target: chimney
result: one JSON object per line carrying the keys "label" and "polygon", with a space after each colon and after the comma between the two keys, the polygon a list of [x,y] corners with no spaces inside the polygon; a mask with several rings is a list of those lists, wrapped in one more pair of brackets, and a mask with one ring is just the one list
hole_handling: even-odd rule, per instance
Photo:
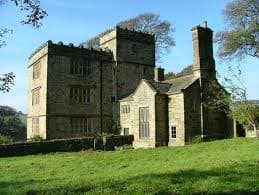
{"label": "chimney", "polygon": [[160,81],[164,81],[164,69],[160,67],[156,67],[154,70],[154,80],[159,82]]}
{"label": "chimney", "polygon": [[195,76],[200,77],[208,77],[212,78],[212,77],[216,78],[215,63],[213,55],[213,32],[207,25],[207,21],[204,22],[204,27],[203,27],[199,25],[192,28],[193,50],[193,71]]}

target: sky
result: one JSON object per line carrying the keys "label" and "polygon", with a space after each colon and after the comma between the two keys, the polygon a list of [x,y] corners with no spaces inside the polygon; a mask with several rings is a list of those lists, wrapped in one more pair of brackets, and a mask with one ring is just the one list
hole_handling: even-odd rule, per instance
{"label": "sky", "polygon": [[[115,26],[118,22],[135,16],[139,14],[149,12],[159,14],[162,20],[166,20],[170,22],[175,30],[172,35],[177,45],[171,49],[169,53],[164,55],[158,65],[162,66],[166,72],[178,72],[188,65],[192,64],[193,49],[192,46],[191,28],[208,20],[208,26],[215,32],[223,30],[227,27],[225,23],[222,11],[229,1],[225,0],[216,0],[212,1],[204,0],[124,0],[55,0],[41,0],[41,7],[48,12],[48,16],[42,21],[43,25],[39,30],[27,25],[23,25],[19,22],[26,16],[9,0],[6,0],[6,4],[0,6],[0,28],[6,27],[14,30],[13,33],[6,36],[7,46],[0,48],[0,74],[11,72],[16,74],[15,84],[9,93],[4,93],[0,92],[0,105],[9,105],[25,113],[27,112],[28,77],[27,75],[28,57],[42,44],[48,40],[55,42],[62,41],[66,44],[71,43],[76,45],[98,34],[108,28]],[[248,99],[259,99],[259,92],[258,88],[259,82],[259,66],[258,59],[248,58],[241,62],[236,61],[231,63],[234,66],[240,66],[243,73],[241,78],[247,88]],[[216,68],[221,78],[227,74],[227,63],[219,60],[216,53],[218,46],[214,44],[214,55],[216,63]]]}

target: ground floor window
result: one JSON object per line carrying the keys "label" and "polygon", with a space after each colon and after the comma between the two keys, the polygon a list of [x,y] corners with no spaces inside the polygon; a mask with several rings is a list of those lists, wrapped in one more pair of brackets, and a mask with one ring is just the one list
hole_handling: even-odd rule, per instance
{"label": "ground floor window", "polygon": [[36,135],[40,134],[39,133],[39,118],[38,117],[34,117],[33,119],[32,117],[32,132]]}
{"label": "ground floor window", "polygon": [[124,135],[129,135],[129,128],[124,128]]}
{"label": "ground floor window", "polygon": [[91,119],[89,118],[71,118],[70,120],[71,130],[74,132],[80,133],[84,133],[91,132]]}
{"label": "ground floor window", "polygon": [[150,134],[149,129],[149,108],[147,107],[143,107],[139,108],[139,135],[140,139],[147,138],[149,138]]}
{"label": "ground floor window", "polygon": [[171,138],[176,138],[176,126],[171,126]]}

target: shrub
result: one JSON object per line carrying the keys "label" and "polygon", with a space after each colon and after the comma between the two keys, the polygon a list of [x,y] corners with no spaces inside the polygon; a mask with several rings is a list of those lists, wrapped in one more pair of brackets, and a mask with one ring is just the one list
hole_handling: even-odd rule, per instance
{"label": "shrub", "polygon": [[45,140],[39,135],[34,135],[31,139],[32,142],[37,142]]}
{"label": "shrub", "polygon": [[13,142],[12,138],[8,136],[2,135],[0,133],[0,145],[3,144],[12,144]]}
{"label": "shrub", "polygon": [[192,137],[190,141],[190,143],[194,144],[199,143],[201,143],[203,140],[201,136],[199,135]]}

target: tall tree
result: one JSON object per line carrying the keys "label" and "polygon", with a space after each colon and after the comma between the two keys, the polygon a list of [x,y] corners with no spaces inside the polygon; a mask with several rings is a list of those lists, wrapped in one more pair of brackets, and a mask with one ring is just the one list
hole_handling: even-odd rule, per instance
{"label": "tall tree", "polygon": [[[20,22],[23,24],[27,24],[31,25],[36,28],[39,28],[42,24],[41,22],[43,18],[47,16],[47,12],[43,10],[40,6],[40,1],[38,0],[9,0],[12,2],[20,9],[20,11],[24,12],[27,14],[25,19]],[[10,89],[10,85],[14,85],[14,81],[15,75],[11,72],[12,73],[0,74],[0,91],[4,92],[8,92]],[[5,27],[0,27],[0,48],[6,45],[6,35],[11,32],[13,32],[13,30]],[[7,1],[8,0],[0,0],[0,6],[4,6]]]}
{"label": "tall tree", "polygon": [[[159,15],[151,13],[145,13],[129,19],[120,22],[116,25],[122,28],[126,28],[130,30],[142,31],[143,32],[155,34],[156,59],[158,62],[161,58],[161,55],[165,53],[169,52],[171,47],[175,46],[175,42],[173,38],[172,37],[172,33],[174,30],[169,22],[165,20],[161,20]],[[89,40],[84,43],[87,47],[95,47],[93,48],[99,47],[99,37],[106,33],[111,31],[113,29],[110,29]]]}
{"label": "tall tree", "polygon": [[251,56],[259,59],[259,0],[233,0],[232,2],[228,3],[223,11],[223,13],[225,20],[228,25],[227,30],[216,33],[216,41],[219,45],[218,53],[221,58],[226,59],[233,59],[235,56],[241,59],[247,56]]}
{"label": "tall tree", "polygon": [[259,106],[253,102],[247,99],[247,95],[246,88],[240,78],[242,73],[240,70],[234,71],[229,65],[229,69],[230,75],[224,78],[224,85],[225,89],[221,87],[218,83],[214,81],[209,83],[207,92],[208,92],[207,100],[206,98],[205,106],[222,111],[228,114],[228,116],[234,119],[248,129],[253,129],[256,135],[259,136]]}

